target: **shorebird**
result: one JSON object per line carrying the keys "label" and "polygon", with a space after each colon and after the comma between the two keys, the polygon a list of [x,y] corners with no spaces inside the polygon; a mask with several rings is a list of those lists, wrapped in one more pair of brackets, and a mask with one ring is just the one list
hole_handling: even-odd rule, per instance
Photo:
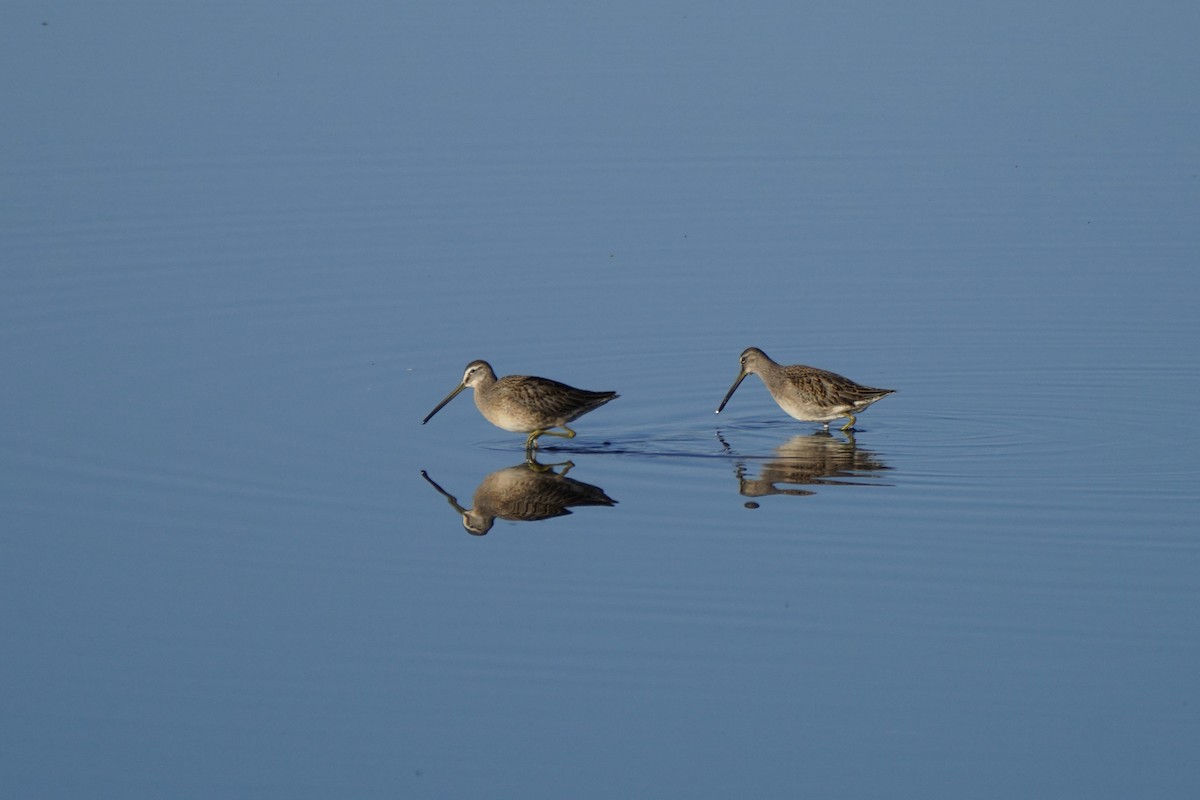
{"label": "shorebird", "polygon": [[[577,435],[567,424],[619,396],[614,392],[597,392],[578,389],[550,379],[512,374],[498,380],[489,362],[476,360],[467,365],[462,381],[422,421],[423,425],[465,388],[474,388],[474,401],[481,414],[491,423],[506,431],[529,433],[525,446],[529,451],[537,447],[537,439],[544,434],[570,439]],[[561,428],[564,432],[556,432],[552,428]]]}
{"label": "shorebird", "polygon": [[775,362],[760,349],[752,347],[744,350],[740,357],[741,369],[735,381],[716,410],[719,414],[743,380],[750,374],[758,375],[777,404],[788,414],[797,420],[823,423],[826,430],[830,421],[844,417],[849,420],[840,430],[851,431],[856,422],[856,415],[895,390],[866,387],[835,373],[804,365],[783,366]]}

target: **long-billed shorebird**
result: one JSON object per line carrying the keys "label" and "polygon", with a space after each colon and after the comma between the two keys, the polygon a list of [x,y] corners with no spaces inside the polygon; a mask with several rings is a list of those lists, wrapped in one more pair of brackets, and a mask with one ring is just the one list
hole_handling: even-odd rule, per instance
{"label": "long-billed shorebird", "polygon": [[[511,375],[498,379],[489,363],[481,359],[467,364],[462,381],[422,421],[423,425],[465,388],[474,388],[474,401],[481,414],[491,423],[506,431],[529,433],[525,446],[528,451],[537,447],[537,439],[544,434],[571,439],[577,434],[567,424],[619,396],[614,392],[597,392],[578,389],[553,380],[533,376]],[[556,432],[552,428],[561,428],[564,432]]]}
{"label": "long-billed shorebird", "polygon": [[849,420],[840,430],[851,431],[856,422],[856,415],[895,390],[866,387],[835,373],[804,365],[783,366],[775,362],[760,349],[751,346],[740,355],[740,373],[715,412],[720,413],[743,380],[750,374],[758,375],[777,404],[788,414],[797,420],[823,423],[826,430],[830,421],[844,417]]}

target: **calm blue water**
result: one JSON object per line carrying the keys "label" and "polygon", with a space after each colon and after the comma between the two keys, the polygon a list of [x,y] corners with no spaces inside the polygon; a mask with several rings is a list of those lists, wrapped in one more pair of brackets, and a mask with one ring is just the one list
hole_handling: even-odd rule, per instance
{"label": "calm blue water", "polygon": [[[584,12],[554,4],[119,5],[19,3],[0,11],[0,60],[6,121],[0,135],[0,784],[15,797],[915,797],[1194,798],[1200,790],[1200,535],[1197,487],[1200,200],[1199,12],[1190,4],[805,8],[787,4],[611,4]],[[578,422],[574,441],[547,440],[538,474],[524,468],[521,437],[487,425],[465,395],[420,425],[473,359],[622,396]],[[815,364],[897,392],[863,414],[854,437],[791,421],[750,377],[719,417],[713,413],[751,344],[782,362]],[[613,500],[533,522],[506,517],[487,488],[534,480]],[[462,510],[491,511],[486,536],[472,536],[438,485]]]}

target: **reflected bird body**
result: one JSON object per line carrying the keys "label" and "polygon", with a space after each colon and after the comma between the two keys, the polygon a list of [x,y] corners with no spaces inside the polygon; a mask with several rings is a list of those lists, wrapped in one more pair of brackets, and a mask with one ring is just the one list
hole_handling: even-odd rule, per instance
{"label": "reflected bird body", "polygon": [[[518,522],[543,520],[570,514],[572,507],[593,506],[612,506],[617,503],[598,487],[566,477],[573,464],[543,465],[532,460],[521,464],[496,471],[487,475],[475,491],[471,508],[463,508],[454,497],[447,492],[423,471],[421,476],[440,493],[461,516],[464,529],[474,535],[484,535],[490,530],[497,518]],[[555,472],[553,466],[562,466],[561,472]]]}
{"label": "reflected bird body", "polygon": [[827,430],[830,421],[845,417],[849,420],[841,429],[845,431],[852,430],[856,422],[856,415],[895,390],[866,387],[835,373],[804,365],[783,366],[775,362],[760,349],[752,347],[745,350],[740,357],[741,371],[717,409],[717,413],[721,412],[742,381],[750,374],[758,375],[775,401],[787,414],[800,421],[821,422]]}
{"label": "reflected bird body", "polygon": [[735,473],[739,482],[739,492],[746,496],[788,495],[805,496],[815,494],[812,490],[785,487],[807,485],[876,485],[871,482],[879,472],[891,469],[869,451],[857,447],[853,433],[847,433],[848,440],[839,440],[826,430],[808,434],[800,434],[775,448],[774,457],[762,462],[757,477],[750,476],[745,463],[739,463]]}
{"label": "reflected bird body", "polygon": [[[567,425],[585,414],[618,397],[616,392],[598,392],[578,389],[554,380],[530,376],[512,375],[498,379],[488,361],[476,360],[467,365],[461,383],[424,418],[423,425],[464,389],[473,388],[475,404],[483,416],[494,425],[506,431],[528,433],[526,449],[536,448],[538,437],[544,434],[573,439],[576,434]],[[564,432],[556,432],[552,428],[561,428]]]}

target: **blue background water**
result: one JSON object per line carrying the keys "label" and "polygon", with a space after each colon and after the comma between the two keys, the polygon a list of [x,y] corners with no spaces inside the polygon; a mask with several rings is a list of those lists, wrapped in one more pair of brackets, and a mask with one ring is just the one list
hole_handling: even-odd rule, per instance
{"label": "blue background water", "polygon": [[[6,121],[0,128],[0,477],[0,782],[17,796],[556,797],[1195,797],[1200,790],[1197,444],[1200,173],[1199,12],[1192,3],[797,6],[617,2],[586,10],[554,4],[8,4],[0,14],[0,69]],[[542,455],[618,502],[535,523],[498,520],[486,537],[470,536],[421,470],[466,506],[488,475],[522,462],[520,438],[487,425],[464,395],[423,428],[419,423],[474,360],[622,394]],[[863,415],[854,440],[790,420],[751,377],[718,418],[712,414],[750,344],[786,363],[812,363],[897,392]]]}

